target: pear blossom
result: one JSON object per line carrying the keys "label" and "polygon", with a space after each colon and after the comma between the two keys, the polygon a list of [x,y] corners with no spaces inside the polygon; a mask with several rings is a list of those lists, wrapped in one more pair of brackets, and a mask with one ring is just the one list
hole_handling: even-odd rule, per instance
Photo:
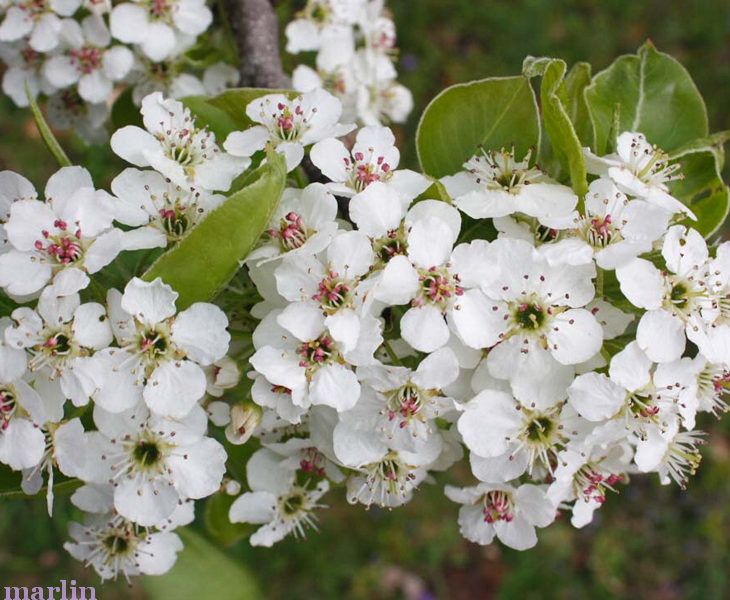
{"label": "pear blossom", "polygon": [[701,456],[697,447],[705,443],[702,432],[696,431],[680,431],[676,422],[665,430],[651,430],[648,434],[647,443],[637,448],[635,461],[640,470],[644,472],[657,472],[663,485],[668,485],[673,479],[682,489],[686,488],[689,477],[695,474],[701,461]]}
{"label": "pear blossom", "polygon": [[279,153],[285,157],[287,170],[291,171],[300,164],[304,156],[305,147],[323,139],[345,135],[353,129],[354,125],[338,123],[342,113],[342,107],[339,100],[324,90],[317,89],[290,99],[282,94],[269,94],[251,101],[246,107],[246,115],[256,124],[244,131],[237,131],[229,134],[224,144],[224,149],[233,156],[250,161],[250,157],[270,144]]}
{"label": "pear blossom", "polygon": [[89,172],[79,167],[64,167],[50,178],[45,189],[46,202],[28,196],[13,203],[5,227],[10,249],[0,257],[0,284],[8,294],[15,296],[31,296],[52,282],[57,295],[68,295],[85,288],[89,282],[88,274],[95,273],[112,261],[123,248],[121,230],[112,227],[111,198],[106,192],[95,190]]}
{"label": "pear blossom", "polygon": [[355,101],[358,116],[365,125],[373,126],[390,123],[405,123],[414,106],[414,102],[412,94],[408,88],[391,78],[395,76],[395,72],[389,77],[381,78],[373,75],[377,68],[372,68],[371,57],[369,53],[357,55],[360,60],[356,64],[355,78],[358,82]]}
{"label": "pear blossom", "polygon": [[660,434],[676,424],[680,418],[693,427],[697,403],[688,403],[686,390],[694,384],[694,370],[689,362],[659,365],[655,369],[652,362],[642,351],[634,340],[613,357],[610,364],[608,376],[594,372],[579,375],[568,389],[568,401],[584,419],[598,424],[588,437],[595,443],[604,444],[613,443],[626,437],[628,432],[634,435],[638,456],[655,446],[659,440]]}
{"label": "pear blossom", "polygon": [[161,575],[169,571],[175,563],[178,553],[184,548],[180,538],[173,532],[149,532],[118,516],[110,513],[107,517],[96,517],[83,524],[72,521],[69,525],[69,532],[73,540],[64,544],[64,548],[75,558],[92,567],[103,580],[115,580],[120,574],[126,579],[135,575]]}
{"label": "pear blossom", "polygon": [[316,143],[311,150],[311,160],[332,183],[326,185],[335,195],[346,197],[352,197],[373,183],[379,181],[385,183],[397,192],[407,207],[414,198],[426,190],[430,184],[429,180],[423,176],[408,169],[397,170],[401,154],[395,145],[395,138],[391,130],[385,127],[365,127],[359,130],[352,150],[348,150],[342,142],[331,137]]}
{"label": "pear blossom", "polygon": [[29,103],[25,87],[35,99],[39,94],[50,95],[56,91],[56,87],[46,79],[43,73],[43,69],[46,58],[44,54],[35,50],[25,41],[0,44],[0,57],[7,66],[2,79],[2,91],[12,99],[17,107],[27,107]]}
{"label": "pear blossom", "polygon": [[97,406],[94,410],[94,422],[98,431],[86,433],[89,452],[84,479],[93,483],[114,485],[113,500],[114,508],[121,516],[142,526],[152,526],[161,523],[172,515],[181,500],[204,498],[218,490],[225,471],[226,452],[218,442],[206,436],[207,416],[202,408],[196,406],[182,419],[169,419],[152,415],[144,405],[139,405],[121,413],[110,413]]}
{"label": "pear blossom", "polygon": [[69,17],[74,14],[81,4],[81,0],[43,0],[32,2],[24,2],[20,0],[12,0],[6,10],[3,20],[0,24],[0,42],[12,42],[28,36],[30,47],[37,52],[50,52],[58,46],[61,37],[62,21],[61,17]]}
{"label": "pear blossom", "polygon": [[272,386],[281,386],[299,406],[320,405],[330,406],[340,411],[352,408],[358,400],[361,386],[353,369],[354,365],[374,363],[373,354],[382,341],[380,323],[371,317],[361,319],[360,332],[356,347],[346,351],[336,340],[325,324],[325,317],[318,308],[303,308],[303,310],[284,311],[274,310],[261,322],[254,335],[254,343],[257,349],[249,361],[255,370],[263,375]]}
{"label": "pear blossom", "polygon": [[116,290],[109,291],[107,300],[112,329],[119,346],[95,354],[88,373],[95,386],[93,396],[97,405],[112,413],[131,409],[143,400],[155,415],[181,418],[188,414],[204,396],[208,384],[203,368],[222,358],[228,349],[230,335],[226,329],[228,322],[226,316],[217,306],[206,303],[195,303],[177,315],[175,305],[178,294],[158,278],[148,283],[134,277],[126,286],[123,294]]}
{"label": "pear blossom", "polygon": [[181,239],[193,227],[224,201],[224,196],[190,186],[181,186],[170,181],[155,171],[143,171],[128,167],[111,182],[111,189],[117,200],[114,206],[115,219],[119,222],[137,228],[125,234],[125,245],[127,249],[158,247],[164,247]]}
{"label": "pear blossom", "polygon": [[572,446],[565,449],[558,457],[557,467],[553,473],[554,480],[547,491],[547,496],[556,506],[573,500],[571,523],[575,528],[582,528],[591,522],[595,511],[605,503],[609,492],[617,492],[617,486],[627,480],[625,473],[628,468],[627,455],[629,459],[633,453],[626,443],[604,449],[594,445],[589,452],[581,451],[581,446]]}
{"label": "pear blossom", "polygon": [[110,16],[111,34],[117,39],[125,43],[138,45],[143,53],[151,60],[159,62],[171,56],[178,44],[182,42],[192,45],[196,37],[208,29],[212,21],[212,13],[206,5],[205,0],[167,0],[150,2],[136,1],[123,2],[114,6]]}
{"label": "pear blossom", "polygon": [[393,257],[386,265],[374,291],[375,297],[386,304],[394,305],[410,303],[411,307],[405,313],[400,321],[401,335],[416,351],[431,352],[445,345],[450,337],[450,325],[468,346],[483,347],[483,322],[490,318],[489,310],[477,288],[486,263],[486,245],[477,242],[459,245],[452,251],[456,234],[446,221],[434,216],[429,216],[415,222],[410,229],[407,239],[407,254]]}
{"label": "pear blossom", "polygon": [[338,233],[330,242],[325,260],[321,261],[313,257],[305,257],[301,255],[286,257],[275,272],[278,291],[289,303],[281,318],[296,319],[298,314],[306,319],[312,310],[320,311],[324,317],[324,323],[335,341],[346,353],[356,348],[360,334],[360,306],[362,302],[358,289],[361,278],[369,272],[375,260],[370,241],[366,235],[357,231]]}
{"label": "pear blossom", "polygon": [[357,373],[361,381],[373,389],[364,394],[355,407],[342,413],[333,433],[337,452],[338,440],[356,437],[358,431],[365,435],[378,434],[383,444],[397,450],[417,452],[429,443],[429,438],[437,434],[438,428],[435,423],[435,419],[456,411],[453,400],[444,395],[443,389],[455,381],[459,374],[459,365],[453,350],[444,346],[423,360],[415,371],[402,367],[378,364],[358,368]]}
{"label": "pear blossom", "polygon": [[344,31],[346,35],[350,30],[348,26],[354,25],[366,3],[366,0],[308,0],[303,10],[287,26],[285,30],[287,41],[286,51],[293,54],[305,51],[319,50],[326,41],[327,37]]}
{"label": "pear blossom", "polygon": [[645,135],[641,133],[626,131],[619,135],[616,142],[616,153],[600,157],[596,156],[588,149],[584,149],[587,170],[591,173],[612,179],[622,192],[643,199],[672,213],[682,213],[695,220],[694,214],[682,203],[671,195],[667,184],[683,177],[679,174],[680,164],[671,161],[668,154],[656,146],[649,143]]}
{"label": "pear blossom", "polygon": [[90,14],[79,25],[76,21],[68,20],[64,22],[62,30],[62,53],[55,54],[43,64],[43,75],[52,85],[59,89],[77,84],[79,94],[82,99],[90,103],[104,103],[112,92],[114,83],[125,78],[132,68],[134,57],[131,50],[121,45],[110,46],[111,36],[103,20],[96,16]]}
{"label": "pear blossom", "polygon": [[610,179],[600,178],[591,182],[585,202],[585,216],[580,216],[576,213],[564,219],[549,219],[550,224],[560,230],[564,238],[557,243],[544,246],[543,251],[548,260],[557,260],[569,264],[579,264],[595,259],[597,266],[603,269],[613,269],[652,249],[654,243],[666,233],[672,213],[663,208],[642,200],[628,200]]}
{"label": "pear blossom", "polygon": [[269,547],[290,534],[299,537],[304,537],[306,528],[316,529],[316,517],[313,513],[316,509],[324,507],[319,501],[330,487],[326,479],[313,486],[309,483],[302,485],[295,483],[294,471],[283,466],[279,457],[272,450],[262,449],[254,454],[247,464],[247,479],[250,491],[239,496],[232,504],[228,515],[232,523],[250,523],[262,526],[250,536],[250,545]]}
{"label": "pear blossom", "polygon": [[250,159],[236,157],[221,151],[216,142],[215,135],[206,128],[199,128],[189,110],[179,101],[164,98],[161,93],[155,92],[142,99],[142,112],[145,129],[130,125],[117,130],[111,138],[111,149],[122,158],[137,166],[144,167],[150,166],[181,187],[198,187],[211,191],[229,189],[234,178],[249,166]]}
{"label": "pear blossom", "polygon": [[323,184],[313,183],[301,190],[290,188],[285,189],[276,211],[273,215],[265,234],[265,241],[247,257],[247,262],[256,264],[284,256],[305,255],[314,255],[324,250],[331,241],[338,229],[336,220],[337,206],[336,200]]}
{"label": "pear blossom", "polygon": [[530,407],[545,408],[564,398],[565,390],[572,380],[575,365],[590,359],[600,350],[603,340],[602,328],[587,306],[595,294],[592,278],[596,268],[591,264],[573,266],[569,269],[563,265],[551,264],[526,241],[514,239],[499,239],[489,245],[485,261],[497,267],[496,274],[482,283],[480,292],[474,292],[474,300],[487,316],[480,325],[483,329],[482,347],[491,347],[486,363],[492,376],[510,381],[515,396]]}
{"label": "pear blossom", "polygon": [[10,209],[14,202],[25,199],[37,200],[37,193],[32,183],[22,176],[12,171],[0,171],[0,253],[4,252],[9,249],[9,246],[5,230],[4,223],[10,218]]}
{"label": "pear blossom", "polygon": [[472,542],[482,545],[490,544],[495,536],[506,546],[519,550],[524,550],[535,546],[537,542],[536,527],[545,527],[552,523],[555,518],[555,509],[543,490],[536,485],[524,484],[516,488],[508,485],[495,485],[482,483],[475,487],[459,488],[452,486],[446,486],[445,492],[448,498],[462,505],[459,511],[459,525],[462,535]]}
{"label": "pear blossom", "polygon": [[555,459],[581,428],[576,414],[559,402],[552,406],[539,409],[524,405],[515,400],[511,394],[502,391],[485,389],[467,403],[457,423],[458,429],[471,453],[471,465],[474,475],[482,481],[496,483],[512,480],[526,472],[532,476],[538,467],[552,473]]}
{"label": "pear blossom", "polygon": [[662,248],[662,256],[666,265],[666,271],[661,271],[648,260],[641,258],[636,258],[616,270],[622,293],[633,305],[646,310],[639,322],[636,337],[638,344],[654,362],[670,362],[679,358],[684,351],[687,337],[692,339],[694,328],[692,318],[712,309],[714,302],[712,293],[708,288],[708,251],[705,241],[697,231],[676,224],[667,231]]}
{"label": "pear blossom", "polygon": [[215,361],[210,365],[204,368],[206,376],[207,384],[206,390],[207,394],[215,398],[219,398],[224,395],[225,391],[234,388],[239,382],[241,378],[241,370],[235,360],[227,356],[225,356]]}
{"label": "pear blossom", "polygon": [[96,103],[88,103],[82,99],[77,89],[70,87],[56,92],[48,98],[47,111],[49,123],[60,130],[72,131],[87,143],[92,144],[104,143],[108,141],[109,135],[105,127],[105,122],[109,119],[110,109],[106,102]]}
{"label": "pear blossom", "polygon": [[81,303],[77,293],[62,298],[54,297],[52,288],[48,288],[41,294],[36,311],[26,307],[15,308],[11,316],[15,326],[5,330],[5,341],[13,347],[26,349],[30,356],[29,367],[30,371],[40,371],[53,380],[58,378],[63,394],[77,406],[86,404],[93,389],[85,370],[89,356],[111,344],[113,338],[112,331],[104,306],[96,302]]}
{"label": "pear blossom", "polygon": [[[40,426],[50,421],[60,421],[63,416],[63,397],[59,394],[39,394],[30,384],[30,378],[27,373],[27,359],[25,351],[6,343],[3,335],[0,339],[0,461],[15,470],[32,468],[40,462],[45,450],[45,438]],[[9,318],[1,318],[0,329],[4,334],[11,325]]]}
{"label": "pear blossom", "polygon": [[[431,438],[438,444],[433,444],[431,450],[435,450],[435,456],[431,453],[413,453],[390,451],[386,448],[378,452],[373,448],[362,449],[354,455],[340,454],[347,457],[351,467],[357,467],[356,471],[347,478],[347,499],[351,504],[359,503],[369,507],[374,504],[383,507],[393,508],[409,503],[417,487],[426,477],[428,464],[436,459],[441,450],[440,438]],[[359,456],[357,463],[352,461]]]}
{"label": "pear blossom", "polygon": [[510,150],[490,151],[482,150],[480,155],[475,155],[463,165],[464,170],[454,175],[445,177],[441,180],[447,191],[454,199],[454,204],[466,214],[473,218],[488,218],[501,217],[515,213],[520,213],[539,218],[568,216],[577,204],[577,197],[569,187],[555,183],[536,167],[531,165],[531,151],[520,161],[516,160],[514,148]]}
{"label": "pear blossom", "polygon": [[83,524],[72,521],[69,525],[69,533],[73,540],[64,544],[64,548],[75,558],[93,567],[102,580],[117,578],[120,574],[128,580],[130,576],[142,574],[161,575],[168,571],[176,561],[177,554],[183,547],[181,540],[173,531],[176,527],[188,524],[193,518],[193,512],[189,503],[180,504],[169,519],[153,528],[140,526],[114,513],[112,486],[86,484],[74,492],[71,498],[74,505],[89,513]]}

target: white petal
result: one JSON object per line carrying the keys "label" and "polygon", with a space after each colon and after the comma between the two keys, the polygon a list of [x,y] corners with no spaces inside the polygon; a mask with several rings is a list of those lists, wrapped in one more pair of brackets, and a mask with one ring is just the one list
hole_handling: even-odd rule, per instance
{"label": "white petal", "polygon": [[138,127],[129,125],[121,128],[114,132],[111,138],[110,143],[112,150],[120,157],[137,166],[145,167],[151,165],[145,151],[151,153],[160,152],[159,142],[148,132]]}
{"label": "white petal", "polygon": [[347,176],[346,161],[350,162],[352,160],[349,152],[341,141],[332,138],[328,138],[313,145],[310,151],[310,159],[320,170],[325,177],[334,182],[346,182]]}
{"label": "white petal", "polygon": [[176,310],[175,305],[178,295],[171,287],[158,278],[151,282],[146,282],[138,278],[133,278],[126,286],[121,301],[121,306],[128,314],[133,315],[141,322],[148,325],[155,325],[174,315]]}
{"label": "white petal", "polygon": [[651,310],[643,315],[639,322],[636,335],[638,344],[651,360],[658,363],[674,361],[681,357],[685,349],[686,341],[684,326],[681,320],[665,310]]}
{"label": "white petal", "polygon": [[253,126],[246,130],[233,132],[229,134],[224,143],[223,146],[226,151],[234,156],[241,157],[250,157],[258,151],[263,150],[269,140],[269,132],[264,126]]}
{"label": "white petal", "polygon": [[420,307],[410,308],[403,316],[400,323],[401,335],[414,349],[424,352],[432,352],[444,346],[448,341],[450,336],[448,327],[440,310],[432,305],[425,305]]}
{"label": "white petal", "polygon": [[548,336],[548,343],[552,354],[558,362],[565,365],[576,364],[587,360],[594,356],[601,348],[603,340],[603,333],[602,328],[591,313],[583,309],[571,309],[558,315],[553,319]]}
{"label": "white petal", "polygon": [[229,518],[232,523],[244,523],[261,524],[269,522],[274,518],[277,501],[277,497],[272,493],[265,491],[259,491],[244,493],[234,501],[229,510]]}
{"label": "white petal", "polygon": [[331,364],[320,368],[314,375],[310,387],[310,395],[312,404],[330,406],[339,412],[351,409],[357,402],[360,396],[360,384],[354,372],[345,366],[337,364]]}
{"label": "white petal", "polygon": [[622,292],[631,303],[635,306],[649,310],[657,309],[661,306],[664,293],[662,276],[658,269],[649,261],[637,258],[627,264],[617,268],[616,273]]}
{"label": "white petal", "polygon": [[224,312],[215,305],[208,303],[195,303],[177,316],[172,327],[172,340],[183,349],[189,358],[202,365],[209,365],[223,357],[227,353],[231,335],[227,332],[228,320]]}
{"label": "white petal", "polygon": [[650,370],[652,366],[652,362],[641,349],[635,341],[629,343],[626,347],[612,358],[609,369],[609,375],[612,381],[632,392],[644,388],[650,381]]}
{"label": "white petal", "polygon": [[182,496],[194,499],[198,499],[211,495],[219,488],[225,469],[226,453],[222,445],[212,438],[205,438],[191,446],[182,447],[167,460],[175,486]]}
{"label": "white petal", "polygon": [[96,350],[107,347],[113,340],[112,330],[103,305],[96,303],[84,303],[74,312],[74,336],[77,342],[84,347]]}
{"label": "white petal", "polygon": [[449,314],[449,319],[455,328],[459,336],[466,345],[472,348],[478,349],[491,347],[498,343],[506,329],[507,321],[503,318],[507,313],[503,304],[488,299],[480,290],[472,289],[457,297],[452,310]]}
{"label": "white petal", "polygon": [[434,217],[428,217],[413,224],[408,236],[408,255],[415,265],[426,269],[436,266],[444,265],[449,259],[455,241],[452,230],[444,221]]}
{"label": "white petal", "polygon": [[183,360],[181,361],[167,361],[159,365],[153,372],[144,389],[143,396],[149,408],[158,415],[180,418],[185,416],[205,394],[206,386],[205,374],[199,366],[191,361]]}
{"label": "white petal", "polygon": [[577,377],[568,389],[568,400],[580,415],[590,421],[600,421],[613,417],[624,404],[626,397],[626,391],[603,374],[592,372]]}
{"label": "white petal", "polygon": [[399,255],[392,258],[387,264],[381,275],[373,292],[377,299],[390,305],[406,304],[416,296],[419,286],[419,279],[418,274],[406,256]]}

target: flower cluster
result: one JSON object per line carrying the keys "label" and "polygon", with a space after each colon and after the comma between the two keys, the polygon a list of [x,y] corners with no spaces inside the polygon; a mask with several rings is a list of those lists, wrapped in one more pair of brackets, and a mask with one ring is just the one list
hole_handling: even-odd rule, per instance
{"label": "flower cluster", "polygon": [[[330,182],[288,190],[260,248],[246,261],[263,300],[251,312],[262,320],[253,335],[251,406],[241,407],[239,442],[258,437],[261,447],[248,462],[248,490],[230,508],[231,521],[260,524],[250,543],[265,546],[315,525],[315,513],[328,489],[342,484],[351,503],[395,507],[409,502],[418,486],[466,456],[477,484],[465,487],[446,486],[446,496],[460,504],[459,526],[466,539],[486,545],[496,537],[511,548],[526,549],[537,543],[536,529],[550,525],[561,511],[570,511],[576,528],[589,524],[595,511],[635,473],[657,473],[663,483],[684,485],[699,465],[702,433],[694,429],[698,412],[723,413],[730,364],[727,296],[730,283],[730,242],[711,252],[700,233],[683,223],[694,215],[670,194],[670,183],[681,176],[675,163],[637,131],[619,134],[614,155],[596,156],[586,149],[586,161],[594,178],[584,199],[552,179],[527,156],[515,156],[514,149],[481,150],[458,172],[441,180],[452,201],[423,199],[431,182],[419,174],[397,169],[399,156],[388,128],[374,126],[361,129],[351,150],[334,138],[316,142],[309,156]],[[464,237],[461,212],[476,221],[490,219],[499,234],[494,238]],[[347,199],[346,222],[338,219],[336,196]]]}
{"label": "flower cluster", "polygon": [[212,23],[213,15],[204,0],[160,0],[111,3],[107,0],[21,0],[9,0],[0,8],[0,57],[7,66],[2,82],[2,90],[20,107],[28,106],[28,92],[34,97],[42,94],[48,97],[49,116],[54,126],[74,130],[89,141],[103,141],[111,104],[120,85],[129,86],[136,105],[147,94],[157,90],[175,98],[199,94],[215,94],[238,82],[238,71],[227,63],[209,61],[196,75],[184,55]]}
{"label": "flower cluster", "polygon": [[321,88],[331,92],[342,101],[346,119],[368,125],[405,122],[413,107],[413,99],[410,91],[398,82],[394,62],[397,55],[395,25],[384,7],[384,0],[307,0],[306,6],[286,28],[287,52],[294,54],[310,51],[316,52],[315,67],[300,64],[293,73],[293,87],[301,93]]}
{"label": "flower cluster", "polygon": [[[183,545],[174,530],[194,520],[193,502],[219,493],[231,495],[229,521],[256,525],[249,542],[265,547],[314,527],[330,490],[341,488],[350,504],[396,508],[409,502],[420,486],[447,483],[444,494],[458,505],[458,527],[469,541],[527,549],[537,544],[537,532],[567,511],[575,528],[589,524],[595,511],[636,473],[656,473],[662,483],[684,485],[700,464],[698,414],[726,412],[730,373],[730,242],[711,247],[692,226],[695,214],[674,196],[682,165],[635,130],[619,133],[606,156],[584,148],[587,192],[580,196],[515,148],[480,148],[455,172],[438,180],[402,167],[394,134],[379,121],[404,117],[408,94],[395,83],[392,67],[393,29],[378,0],[313,0],[287,31],[291,51],[318,50],[318,65],[326,76],[308,90],[267,94],[254,89],[230,94],[224,127],[209,127],[181,102],[157,90],[140,98],[143,126],[127,125],[111,135],[111,150],[131,165],[111,182],[111,193],[97,188],[83,167],[65,166],[50,178],[41,197],[24,176],[0,172],[0,286],[6,294],[0,327],[0,469],[17,472],[27,494],[45,491],[51,512],[54,482],[76,480],[72,502],[87,515],[71,525],[67,550],[106,578],[167,572]],[[95,58],[104,69],[127,51],[163,61],[189,45],[209,24],[209,10],[198,0],[120,3],[111,10],[111,35],[101,36],[109,7],[14,3],[7,10],[0,39],[20,30],[36,46],[53,31],[72,30],[77,9],[89,13],[80,32],[105,48],[113,37],[123,42]],[[100,83],[100,71],[70,79],[86,42],[63,44],[61,33],[52,47],[40,45],[45,69],[86,91]],[[245,482],[229,455],[245,443]],[[319,171],[319,181],[305,182],[304,157]],[[329,84],[340,72],[354,87]],[[300,68],[297,79],[315,76]]]}
{"label": "flower cluster", "polygon": [[[213,13],[204,0],[131,0],[114,4],[106,0],[9,0],[0,7],[0,58],[6,66],[1,88],[19,108],[29,106],[28,95],[48,97],[48,116],[54,127],[73,130],[88,142],[104,142],[111,108],[123,88],[130,88],[132,101],[139,107],[143,98],[156,91],[175,99],[198,95],[215,95],[239,83],[239,71],[221,59],[227,54],[215,34],[224,33],[213,27]],[[346,120],[378,125],[382,121],[404,122],[414,105],[409,91],[397,82],[393,59],[396,54],[394,22],[384,14],[383,0],[311,0],[287,27],[288,52],[317,50],[317,71],[302,65],[295,70],[293,83],[298,92],[327,89],[343,102]],[[205,59],[190,55],[205,34]]]}
{"label": "flower cluster", "polygon": [[178,293],[159,278],[148,281],[133,276],[121,290],[100,288],[98,275],[125,251],[161,248],[180,239],[225,198],[213,190],[226,190],[249,162],[223,152],[208,129],[199,128],[183,104],[154,93],[141,102],[146,130],[131,126],[115,132],[111,147],[135,165],[154,169],[126,169],[111,183],[114,195],[95,189],[89,173],[81,167],[64,167],[49,179],[41,200],[29,180],[10,171],[0,173],[3,248],[0,254],[0,286],[19,306],[0,320],[0,462],[22,473],[22,488],[33,495],[46,485],[49,514],[53,504],[53,482],[59,475],[84,481],[71,500],[90,516],[85,523],[72,525],[70,553],[93,566],[103,578],[167,572],[182,544],[171,530],[193,520],[193,502],[221,489],[227,455],[222,445],[208,434],[208,419],[224,425],[231,419],[228,407],[210,401],[238,382],[239,368],[227,355],[230,340],[227,315],[215,304],[198,302],[177,310]]}

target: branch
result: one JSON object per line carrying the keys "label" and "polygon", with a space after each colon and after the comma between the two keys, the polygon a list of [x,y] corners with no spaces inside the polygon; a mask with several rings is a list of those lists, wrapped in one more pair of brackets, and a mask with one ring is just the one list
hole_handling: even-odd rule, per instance
{"label": "branch", "polygon": [[241,77],[241,85],[245,87],[276,88],[287,89],[291,84],[283,70],[279,53],[278,20],[270,0],[225,0],[225,8],[238,49],[240,59],[239,70]]}

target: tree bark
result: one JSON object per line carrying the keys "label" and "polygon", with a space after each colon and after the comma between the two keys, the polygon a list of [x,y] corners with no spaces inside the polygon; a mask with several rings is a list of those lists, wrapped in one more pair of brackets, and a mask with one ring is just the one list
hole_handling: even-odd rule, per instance
{"label": "tree bark", "polygon": [[279,50],[278,21],[270,0],[225,0],[225,6],[230,25],[237,44],[240,58],[239,70],[241,77],[240,85],[244,87],[279,88],[290,88],[290,82],[283,70]]}

